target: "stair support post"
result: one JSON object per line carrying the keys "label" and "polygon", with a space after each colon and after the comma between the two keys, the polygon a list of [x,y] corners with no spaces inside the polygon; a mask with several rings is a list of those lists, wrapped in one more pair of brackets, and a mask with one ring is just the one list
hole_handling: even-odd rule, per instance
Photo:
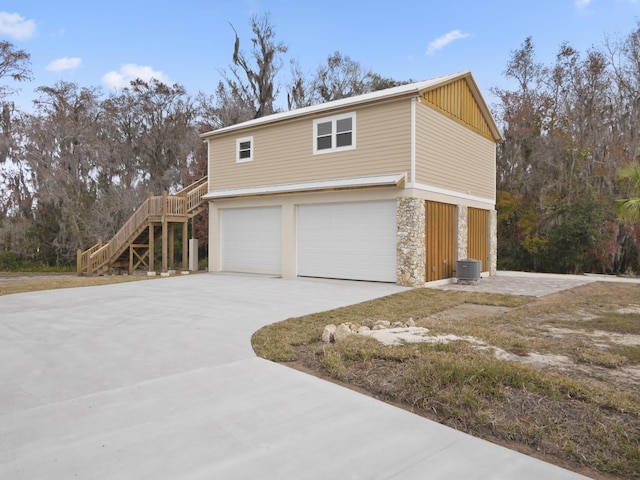
{"label": "stair support post", "polygon": [[188,220],[183,222],[182,231],[182,271],[188,271]]}
{"label": "stair support post", "polygon": [[175,253],[174,249],[175,245],[175,223],[168,226],[168,258],[169,270],[174,270],[175,260]]}
{"label": "stair support post", "polygon": [[168,243],[168,226],[166,218],[168,211],[168,192],[164,190],[162,198],[162,215],[161,219],[162,227],[162,273],[166,274],[168,270],[167,265]]}
{"label": "stair support post", "polygon": [[154,263],[155,257],[154,229],[154,225],[150,223],[149,227],[149,272],[155,272],[155,267]]}
{"label": "stair support post", "polygon": [[167,269],[168,239],[168,226],[165,216],[162,219],[162,273],[167,273],[168,267]]}

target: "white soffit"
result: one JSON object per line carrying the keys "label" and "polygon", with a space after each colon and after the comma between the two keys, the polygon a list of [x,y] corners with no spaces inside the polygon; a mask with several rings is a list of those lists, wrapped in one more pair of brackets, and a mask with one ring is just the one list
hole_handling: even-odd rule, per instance
{"label": "white soffit", "polygon": [[391,174],[327,180],[314,181],[272,185],[227,189],[218,190],[212,191],[202,197],[205,199],[214,199],[247,196],[254,196],[287,193],[342,189],[393,186],[397,186],[403,183],[406,177],[406,173],[400,173],[396,174]]}

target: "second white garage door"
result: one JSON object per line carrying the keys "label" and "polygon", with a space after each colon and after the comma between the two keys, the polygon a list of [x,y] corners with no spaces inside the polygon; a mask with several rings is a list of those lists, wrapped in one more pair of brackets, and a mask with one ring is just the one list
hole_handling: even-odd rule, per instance
{"label": "second white garage door", "polygon": [[298,276],[304,276],[390,282],[396,282],[396,201],[382,201],[303,205],[298,206],[297,217],[297,248]]}
{"label": "second white garage door", "polygon": [[280,207],[261,207],[259,208],[248,208],[226,209],[220,211],[221,270],[223,271],[269,274],[281,274],[282,266],[282,216]]}

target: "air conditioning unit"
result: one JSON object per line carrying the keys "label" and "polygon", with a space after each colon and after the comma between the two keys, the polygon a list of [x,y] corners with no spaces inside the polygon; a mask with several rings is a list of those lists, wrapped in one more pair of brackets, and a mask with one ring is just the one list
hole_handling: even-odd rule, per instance
{"label": "air conditioning unit", "polygon": [[457,261],[456,270],[456,277],[459,283],[464,283],[468,282],[471,283],[475,283],[480,280],[481,274],[482,263],[480,260],[472,259],[463,259]]}

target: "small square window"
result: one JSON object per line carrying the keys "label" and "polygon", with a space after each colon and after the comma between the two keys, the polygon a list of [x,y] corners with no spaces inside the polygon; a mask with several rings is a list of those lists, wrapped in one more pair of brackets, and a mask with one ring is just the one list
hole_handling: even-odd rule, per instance
{"label": "small square window", "polygon": [[253,160],[253,137],[244,137],[236,140],[236,163],[248,162]]}

